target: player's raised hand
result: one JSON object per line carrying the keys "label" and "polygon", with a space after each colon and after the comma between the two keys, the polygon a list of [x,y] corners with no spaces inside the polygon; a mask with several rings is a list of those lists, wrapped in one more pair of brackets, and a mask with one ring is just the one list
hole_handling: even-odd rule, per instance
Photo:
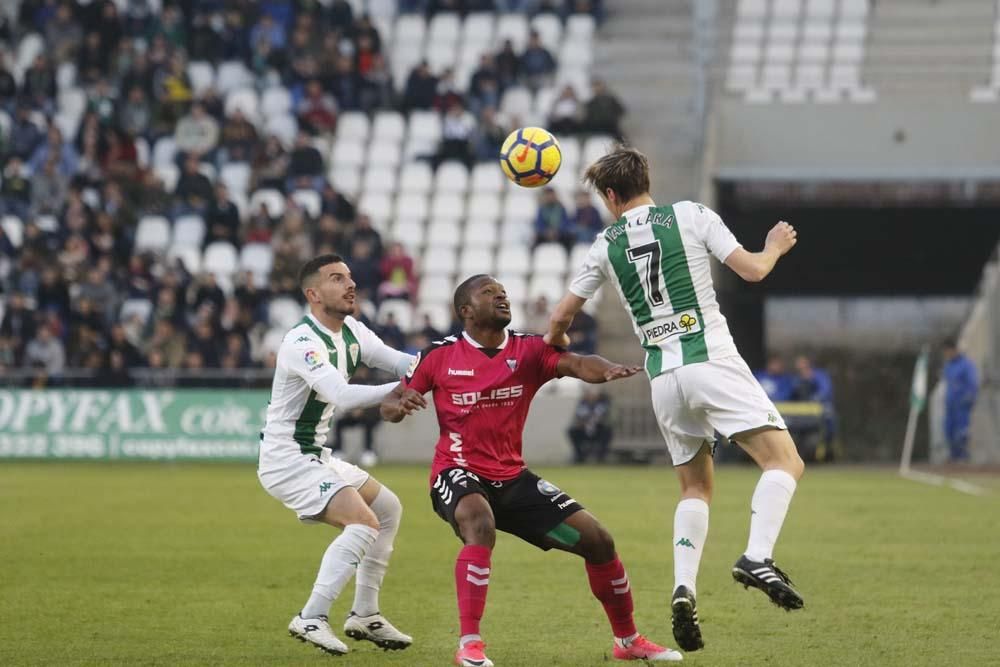
{"label": "player's raised hand", "polygon": [[399,400],[400,407],[406,415],[410,415],[419,410],[423,409],[428,405],[423,395],[413,389],[407,388],[403,393]]}
{"label": "player's raised hand", "polygon": [[766,238],[765,247],[773,248],[779,252],[779,255],[785,255],[797,242],[797,232],[792,225],[784,221],[780,221],[770,230]]}
{"label": "player's raised hand", "polygon": [[604,376],[605,380],[610,382],[619,379],[623,379],[631,377],[643,370],[641,366],[633,366],[615,365],[605,371]]}
{"label": "player's raised hand", "polygon": [[543,337],[543,341],[547,344],[552,345],[556,347],[567,348],[570,346],[571,342],[568,334],[564,333],[560,336],[556,338],[552,337],[551,333],[547,332]]}

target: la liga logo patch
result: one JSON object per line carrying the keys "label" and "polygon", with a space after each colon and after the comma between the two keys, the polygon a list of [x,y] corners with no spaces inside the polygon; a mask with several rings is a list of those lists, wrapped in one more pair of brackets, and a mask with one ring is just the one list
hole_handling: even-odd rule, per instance
{"label": "la liga logo patch", "polygon": [[304,359],[308,366],[313,367],[319,366],[323,362],[318,352],[314,350],[310,350],[305,352]]}

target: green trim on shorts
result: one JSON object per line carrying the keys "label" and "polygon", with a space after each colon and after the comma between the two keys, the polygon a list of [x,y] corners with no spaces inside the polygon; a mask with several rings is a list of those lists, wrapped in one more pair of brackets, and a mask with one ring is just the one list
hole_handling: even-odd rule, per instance
{"label": "green trim on shorts", "polygon": [[580,532],[566,523],[562,522],[546,534],[546,537],[550,538],[557,542],[570,547],[575,546],[580,540]]}

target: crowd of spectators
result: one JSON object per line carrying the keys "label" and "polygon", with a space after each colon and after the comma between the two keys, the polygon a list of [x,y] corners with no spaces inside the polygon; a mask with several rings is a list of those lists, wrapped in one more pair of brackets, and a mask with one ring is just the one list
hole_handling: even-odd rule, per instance
{"label": "crowd of spectators", "polygon": [[[424,63],[415,68],[403,90],[394,90],[388,71],[387,48],[369,17],[356,15],[345,0],[322,3],[285,0],[166,0],[159,13],[145,0],[130,1],[123,11],[114,1],[24,0],[15,19],[0,16],[0,106],[10,124],[0,132],[0,215],[17,217],[24,223],[19,245],[0,228],[0,286],[6,307],[0,326],[0,369],[36,368],[40,383],[69,369],[86,369],[108,385],[128,382],[128,368],[235,369],[269,366],[274,360],[261,345],[269,300],[281,295],[302,301],[295,279],[300,264],[317,253],[338,252],[349,261],[367,305],[358,316],[373,318],[372,305],[383,299],[415,299],[418,281],[414,263],[400,244],[381,237],[366,214],[332,184],[315,138],[335,132],[338,116],[344,110],[436,109],[444,114],[444,138],[437,158],[492,159],[508,127],[496,109],[504,88],[517,82],[534,86],[553,73],[556,62],[533,35],[525,52],[517,55],[508,42],[497,54],[485,54],[467,91],[457,90],[452,72],[433,73]],[[183,261],[135,247],[137,222],[146,215],[199,216],[206,222],[202,248],[216,241],[271,244],[274,261],[269,277],[243,273],[222,285],[210,271],[192,273]],[[239,59],[255,76],[258,89],[279,83],[290,91],[299,131],[289,146],[210,88],[197,91],[187,72],[190,61],[220,62]],[[400,0],[401,9],[424,12],[501,10],[602,13],[601,3],[593,0]],[[266,204],[243,210],[217,173],[233,161],[250,165],[249,191],[271,187],[288,196],[283,214],[274,217]],[[86,95],[74,135],[58,120],[61,65],[75,64],[75,85]],[[139,153],[168,136],[176,143],[177,182],[160,181]],[[405,333],[390,319],[380,329],[397,346],[415,349],[439,334],[427,320]],[[555,233],[561,242],[589,236],[598,219],[580,199],[569,225],[558,219]],[[16,43],[31,32],[43,36],[44,46],[19,79],[12,74]],[[299,188],[320,193],[320,209],[313,214],[290,197]],[[151,303],[150,312],[123,312],[122,303],[139,300]],[[552,222],[539,216],[540,233]],[[467,109],[480,120],[469,124]]]}

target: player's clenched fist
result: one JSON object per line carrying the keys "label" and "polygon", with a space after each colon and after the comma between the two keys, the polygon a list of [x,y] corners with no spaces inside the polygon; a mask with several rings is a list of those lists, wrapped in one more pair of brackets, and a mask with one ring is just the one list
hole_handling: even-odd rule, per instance
{"label": "player's clenched fist", "polygon": [[425,408],[427,404],[423,395],[412,389],[405,389],[399,400],[400,407],[406,415],[410,415],[419,410]]}
{"label": "player's clenched fist", "polygon": [[792,225],[783,221],[779,221],[769,232],[766,238],[765,246],[775,249],[782,255],[788,252],[797,242],[797,232]]}
{"label": "player's clenched fist", "polygon": [[615,365],[607,370],[604,375],[606,381],[610,381],[627,378],[633,376],[642,370],[642,366],[633,366]]}

